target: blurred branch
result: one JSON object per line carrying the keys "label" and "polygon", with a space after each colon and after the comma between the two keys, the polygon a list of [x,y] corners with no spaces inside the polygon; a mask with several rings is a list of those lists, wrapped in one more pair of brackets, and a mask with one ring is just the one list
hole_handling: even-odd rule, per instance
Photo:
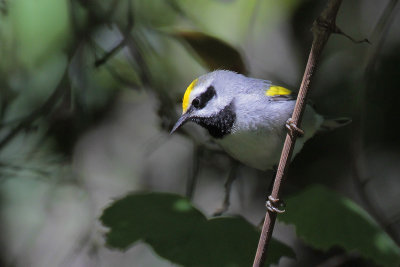
{"label": "blurred branch", "polygon": [[23,170],[28,170],[32,172],[36,173],[41,176],[49,176],[50,174],[51,173],[40,168],[37,168],[24,165],[20,165],[12,164],[8,162],[0,162],[0,168],[3,169],[9,169],[16,172]]}
{"label": "blurred branch", "polygon": [[43,115],[48,115],[53,108],[58,102],[58,100],[65,94],[65,89],[69,83],[67,67],[63,76],[55,90],[53,92],[43,104],[20,121],[18,125],[14,127],[11,131],[6,134],[0,142],[0,150],[18,134],[21,130],[29,129],[36,119]]}
{"label": "blurred branch", "polygon": [[357,117],[353,120],[353,128],[354,126],[352,145],[353,143],[353,150],[352,161],[353,173],[352,177],[355,185],[355,188],[368,210],[384,229],[399,246],[400,244],[400,237],[392,222],[388,222],[385,220],[381,210],[377,205],[376,201],[373,201],[367,192],[366,186],[371,179],[367,171],[367,162],[364,149],[365,117],[363,114],[367,114],[368,106],[367,98],[368,92],[372,91],[376,89],[376,75],[375,71],[378,59],[380,55],[389,31],[398,12],[400,8],[398,5],[398,0],[391,0],[388,3],[377,23],[372,34],[372,40],[374,41],[374,45],[370,51],[368,60],[365,67],[364,76],[364,86],[365,90],[360,91],[360,105],[358,106],[359,110],[355,113]]}
{"label": "blurred branch", "polygon": [[367,65],[365,69],[365,74],[366,80],[373,78],[373,74],[375,65],[376,65],[376,61],[379,55],[386,40],[388,32],[398,11],[398,0],[390,0],[378,21],[376,25],[372,34],[372,40],[379,40],[376,45],[376,46],[372,48],[372,52],[370,54],[368,62],[367,60]]}
{"label": "blurred branch", "polygon": [[24,117],[20,118],[14,119],[7,121],[1,122],[0,124],[0,128],[10,127],[11,126],[16,124],[20,122]]}
{"label": "blurred branch", "polygon": [[[99,67],[105,63],[113,56],[118,52],[126,45],[128,38],[129,35],[134,25],[134,22],[132,9],[132,5],[130,0],[128,0],[127,21],[128,22],[126,27],[125,30],[122,30],[124,38],[123,39],[119,44],[100,58],[95,61],[95,67]],[[116,7],[120,1],[119,1],[114,0],[108,12],[107,16],[112,16],[113,12],[115,11]]]}
{"label": "blurred branch", "polygon": [[[139,47],[140,47],[138,38],[130,33],[124,32],[122,30],[125,39],[128,50],[130,54],[140,68],[139,69],[139,75],[141,80],[145,87],[146,86],[150,86],[151,82],[151,72],[149,67],[147,63],[144,59]],[[152,88],[155,89],[157,88]]]}
{"label": "blurred branch", "polygon": [[[327,5],[318,18],[314,21],[312,30],[314,36],[312,45],[305,71],[290,124],[293,128],[291,129],[299,129],[303,113],[305,109],[308,93],[312,77],[315,71],[318,59],[330,35],[334,32],[333,29],[337,28],[336,23],[336,17],[342,0],[329,0]],[[266,259],[268,245],[271,238],[279,207],[273,206],[279,203],[279,198],[280,188],[283,180],[286,176],[290,161],[293,151],[297,136],[289,131],[286,137],[273,187],[272,192],[268,199],[272,202],[272,208],[268,208],[266,214],[258,246],[253,265],[255,267],[259,267],[263,266]]]}
{"label": "blurred branch", "polygon": [[[17,126],[10,130],[0,141],[0,150],[12,140],[20,131],[24,130],[29,129],[36,120],[41,116],[48,116],[54,107],[58,104],[58,100],[60,100],[69,89],[70,82],[68,74],[68,66],[64,69],[64,73],[59,83],[53,92],[48,98],[41,106],[34,110],[28,115],[20,120]],[[80,38],[86,39],[87,38],[85,34],[89,34],[95,27],[90,21],[84,31],[79,31],[78,27],[76,23],[77,17],[74,6],[75,2],[76,1],[70,0],[69,4],[71,20],[73,21],[74,30],[76,35],[74,40],[67,46],[65,50],[69,60],[71,59],[76,51],[80,44]]]}
{"label": "blurred branch", "polygon": [[113,56],[123,48],[126,44],[126,39],[124,38],[119,44],[112,49],[106,53],[99,59],[96,60],[94,64],[96,68],[104,64],[105,63]]}
{"label": "blurred branch", "polygon": [[[120,0],[112,0],[112,1],[110,5],[110,9],[109,7],[105,15],[107,18],[111,18],[114,14],[115,11],[117,10],[118,6],[121,2]],[[127,2],[130,8],[131,4],[131,1],[129,0],[127,0]]]}

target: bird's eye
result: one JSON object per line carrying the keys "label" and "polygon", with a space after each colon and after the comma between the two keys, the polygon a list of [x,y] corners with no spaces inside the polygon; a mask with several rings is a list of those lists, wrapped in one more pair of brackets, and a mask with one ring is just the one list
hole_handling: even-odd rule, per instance
{"label": "bird's eye", "polygon": [[192,104],[193,107],[198,108],[200,105],[200,100],[198,98],[194,98],[196,99],[193,99]]}

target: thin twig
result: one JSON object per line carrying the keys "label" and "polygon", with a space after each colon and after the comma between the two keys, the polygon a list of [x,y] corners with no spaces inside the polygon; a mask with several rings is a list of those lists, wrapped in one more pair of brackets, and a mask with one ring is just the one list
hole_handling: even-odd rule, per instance
{"label": "thin twig", "polygon": [[357,40],[352,37],[349,35],[345,33],[338,28],[337,28],[335,32],[333,33],[339,34],[344,36],[350,40],[354,43],[357,44],[362,43],[366,43],[371,44],[371,42],[366,38],[365,38],[361,40]]}
{"label": "thin twig", "polygon": [[[294,110],[291,121],[294,126],[300,127],[302,116],[305,109],[307,97],[310,85],[311,79],[315,70],[318,59],[330,35],[336,27],[336,23],[335,23],[338,10],[342,0],[330,0],[320,16],[314,21],[312,30],[314,36],[312,45],[305,71]],[[279,200],[279,193],[282,182],[286,175],[296,140],[296,135],[288,134],[285,141],[273,186],[272,193],[268,199]],[[276,212],[272,212],[268,208],[265,218],[258,246],[253,265],[253,267],[258,267],[263,266],[266,256],[268,245],[271,238],[277,214]]]}

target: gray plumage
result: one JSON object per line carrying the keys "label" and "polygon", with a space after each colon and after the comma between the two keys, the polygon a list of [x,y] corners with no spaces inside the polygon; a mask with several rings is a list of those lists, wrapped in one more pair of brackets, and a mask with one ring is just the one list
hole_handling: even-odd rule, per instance
{"label": "gray plumage", "polygon": [[[291,117],[295,103],[295,96],[286,94],[267,97],[266,93],[272,85],[270,81],[245,77],[246,76],[225,70],[218,70],[199,77],[188,97],[188,109],[177,122],[172,131],[172,133],[188,121],[193,121],[206,128],[220,146],[229,154],[236,159],[249,166],[262,170],[270,169],[278,162],[286,133],[285,123]],[[302,124],[305,134],[296,143],[294,154],[298,153],[305,142],[315,134],[324,121],[321,115],[317,114],[311,106],[307,105]]]}

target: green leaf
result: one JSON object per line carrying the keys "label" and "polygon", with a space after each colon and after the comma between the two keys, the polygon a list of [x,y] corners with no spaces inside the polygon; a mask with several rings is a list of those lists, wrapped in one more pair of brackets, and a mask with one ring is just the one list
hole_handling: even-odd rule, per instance
{"label": "green leaf", "polygon": [[12,31],[15,39],[12,43],[18,42],[18,46],[14,47],[18,56],[23,63],[34,70],[36,66],[51,55],[62,53],[71,37],[70,35],[69,10],[69,1],[65,0],[41,0],[33,1],[15,0],[10,7],[10,18],[13,23],[13,27]]}
{"label": "green leaf", "polygon": [[208,69],[212,70],[221,69],[225,69],[235,71],[239,73],[246,74],[246,69],[245,64],[238,50],[233,47],[225,42],[221,40],[211,36],[205,34],[200,32],[179,32],[174,35],[182,39],[196,52]]}
{"label": "green leaf", "polygon": [[[125,250],[140,240],[149,244],[157,254],[175,263],[185,266],[248,266],[252,264],[259,237],[259,231],[244,219],[240,217],[224,217],[214,218],[209,220],[186,199],[178,195],[163,193],[134,193],[114,202],[110,207],[105,209],[100,219],[104,225],[111,229],[106,235],[107,245],[113,248]],[[282,256],[295,257],[292,249],[276,240],[272,240],[268,258],[268,264],[277,263]]]}
{"label": "green leaf", "polygon": [[313,186],[299,194],[288,199],[287,202],[287,212],[279,216],[279,220],[286,223],[294,224],[299,237],[303,239],[305,243],[317,249],[323,250],[327,250],[335,246],[339,246],[350,252],[357,251],[362,257],[373,260],[378,264],[385,266],[398,266],[400,263],[400,250],[393,241],[377,224],[362,208],[349,199],[341,196],[322,186]]}

